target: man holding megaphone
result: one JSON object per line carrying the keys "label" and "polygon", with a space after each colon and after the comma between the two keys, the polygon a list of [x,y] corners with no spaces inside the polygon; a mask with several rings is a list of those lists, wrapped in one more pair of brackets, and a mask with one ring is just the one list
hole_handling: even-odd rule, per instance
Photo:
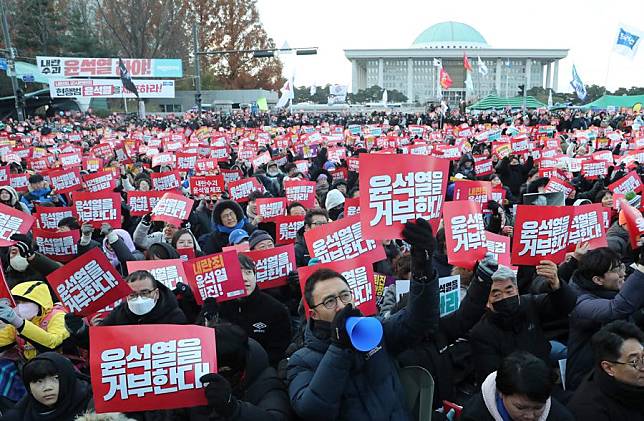
{"label": "man holding megaphone", "polygon": [[439,308],[438,278],[432,266],[432,257],[435,241],[431,227],[426,220],[420,218],[413,222],[407,222],[403,231],[403,239],[411,245],[412,265],[412,279],[407,307],[386,320],[361,316],[361,312],[354,307],[352,294],[347,280],[339,273],[326,269],[317,270],[306,280],[304,295],[311,311],[309,321],[304,334],[305,346],[292,355],[288,364],[289,393],[292,406],[299,417],[309,420],[411,420],[404,403],[404,390],[397,373],[394,356],[419,342],[438,327]]}

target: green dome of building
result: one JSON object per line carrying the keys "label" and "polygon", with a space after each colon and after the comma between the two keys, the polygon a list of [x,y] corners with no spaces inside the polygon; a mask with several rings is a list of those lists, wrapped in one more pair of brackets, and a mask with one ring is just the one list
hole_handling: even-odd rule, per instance
{"label": "green dome of building", "polygon": [[413,42],[412,48],[456,49],[471,48],[486,48],[490,46],[482,35],[474,28],[466,24],[458,22],[449,21],[439,23],[431,26],[422,32]]}

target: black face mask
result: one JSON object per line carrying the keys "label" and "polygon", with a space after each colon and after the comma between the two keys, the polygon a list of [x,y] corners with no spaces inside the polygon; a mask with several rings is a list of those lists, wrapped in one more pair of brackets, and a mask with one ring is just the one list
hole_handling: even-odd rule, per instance
{"label": "black face mask", "polygon": [[509,318],[515,316],[519,312],[520,306],[520,300],[519,295],[515,295],[496,302],[492,304],[495,313],[499,316],[503,318]]}

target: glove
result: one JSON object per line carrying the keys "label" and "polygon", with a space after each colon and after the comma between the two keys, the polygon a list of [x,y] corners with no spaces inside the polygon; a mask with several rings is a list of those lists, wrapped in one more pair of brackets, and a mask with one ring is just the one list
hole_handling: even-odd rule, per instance
{"label": "glove", "polygon": [[336,313],[331,325],[331,342],[342,349],[347,349],[353,346],[352,345],[346,329],[346,322],[349,317],[362,317],[362,313],[358,309],[354,308],[351,304],[347,304],[340,312]]}
{"label": "glove", "polygon": [[[182,282],[177,282],[177,283],[174,290],[173,291],[174,295],[178,297],[182,297],[187,299],[190,298],[194,298],[192,291],[188,285]],[[216,305],[216,300],[215,303]]]}
{"label": "glove", "polygon": [[232,388],[229,381],[219,374],[211,373],[202,376],[199,381],[205,385],[205,393],[209,406],[213,408],[217,413],[219,415],[226,417],[231,417],[234,413],[238,406],[238,402],[232,393]]}
{"label": "glove", "polygon": [[13,234],[10,238],[11,240],[16,241],[15,247],[18,249],[20,256],[27,259],[35,255],[35,253],[31,245],[31,242],[26,235],[22,234]]}
{"label": "glove", "polygon": [[149,213],[147,214],[146,214],[142,217],[141,222],[142,223],[145,225],[150,225],[151,223],[151,214]]}
{"label": "glove", "polygon": [[481,282],[492,283],[492,276],[498,268],[498,263],[491,253],[486,253],[485,257],[481,260],[477,262],[474,269],[477,279]]}
{"label": "glove", "polygon": [[65,326],[68,332],[72,335],[78,335],[82,333],[87,327],[84,322],[82,318],[76,315],[71,313],[67,313],[64,318],[65,322]]}
{"label": "glove", "polygon": [[218,314],[218,304],[214,297],[209,297],[204,300],[201,311],[203,318],[207,321],[209,321],[217,318]]}
{"label": "glove", "polygon": [[0,308],[0,320],[8,324],[13,325],[17,329],[21,329],[24,324],[24,320],[19,316],[16,313],[14,309],[3,304]]}
{"label": "glove", "polygon": [[411,245],[412,269],[412,274],[416,275],[416,278],[421,278],[424,276],[433,276],[432,257],[435,245],[435,239],[431,227],[427,221],[423,218],[419,218],[414,222],[406,222],[402,234],[404,240]]}
{"label": "glove", "polygon": [[101,224],[101,229],[100,234],[108,239],[108,243],[111,244],[115,243],[119,238],[117,234],[115,233],[110,225],[106,223]]}

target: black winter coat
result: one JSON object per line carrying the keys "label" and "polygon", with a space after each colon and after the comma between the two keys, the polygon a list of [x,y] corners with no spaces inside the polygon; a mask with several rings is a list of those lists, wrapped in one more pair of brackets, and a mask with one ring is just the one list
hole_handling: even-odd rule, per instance
{"label": "black winter coat", "polygon": [[249,348],[246,358],[246,367],[244,379],[241,385],[233,390],[233,395],[240,401],[237,410],[231,417],[227,418],[220,416],[209,407],[198,407],[175,411],[175,421],[286,421],[290,419],[292,414],[285,385],[277,376],[275,369],[269,366],[267,354],[257,342],[249,337]]}
{"label": "black winter coat", "polygon": [[629,234],[627,230],[615,222],[608,230],[606,233],[607,244],[609,248],[619,254],[623,263],[628,266],[635,261],[635,252],[631,247]]}
{"label": "black winter coat", "polygon": [[575,307],[576,297],[573,291],[565,282],[561,282],[561,287],[556,291],[547,294],[535,295],[522,295],[519,314],[509,319],[502,319],[494,312],[488,311],[479,323],[475,325],[471,332],[470,339],[472,345],[473,359],[477,381],[481,382],[491,373],[497,370],[502,360],[514,351],[523,350],[531,353],[540,358],[549,364],[550,343],[546,338],[542,329],[543,322],[558,318],[562,314],[567,314]]}
{"label": "black winter coat", "polygon": [[[479,392],[470,399],[463,408],[459,421],[496,421],[489,412],[486,406],[481,393]],[[551,404],[550,411],[545,421],[573,421],[575,420],[564,406],[553,398],[551,398]],[[588,418],[588,420],[596,420],[593,418]],[[582,420],[582,418],[577,418],[578,420]]]}
{"label": "black winter coat", "polygon": [[533,168],[533,158],[530,156],[524,164],[520,164],[515,166],[509,165],[509,160],[506,156],[496,167],[496,170],[499,175],[504,186],[507,186],[512,194],[516,199],[520,198],[520,192],[521,186],[527,179],[529,171]]}
{"label": "black winter coat", "polygon": [[269,363],[274,366],[284,357],[284,352],[290,343],[291,335],[291,324],[288,309],[281,303],[266,293],[261,291],[258,286],[248,297],[227,301],[220,304],[219,311],[220,317],[243,328],[249,337],[257,341],[264,349],[268,355]]}
{"label": "black winter coat", "polygon": [[304,238],[304,226],[298,231],[294,247],[295,249],[296,263],[297,267],[307,266],[310,259],[310,255]]}

